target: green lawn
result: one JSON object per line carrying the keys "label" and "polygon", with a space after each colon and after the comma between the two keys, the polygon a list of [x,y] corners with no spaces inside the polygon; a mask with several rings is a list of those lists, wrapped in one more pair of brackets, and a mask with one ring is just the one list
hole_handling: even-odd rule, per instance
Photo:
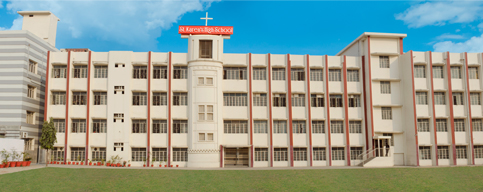
{"label": "green lawn", "polygon": [[128,169],[79,169],[57,168],[45,168],[8,174],[0,175],[0,191],[149,191],[259,191],[374,191],[483,191],[483,167],[477,167],[414,168],[356,169],[324,169],[302,170],[170,170]]}

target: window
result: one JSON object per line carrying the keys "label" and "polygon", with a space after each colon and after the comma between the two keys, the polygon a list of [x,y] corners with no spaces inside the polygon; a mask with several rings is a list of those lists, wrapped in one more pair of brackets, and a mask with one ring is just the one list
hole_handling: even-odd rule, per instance
{"label": "window", "polygon": [[272,71],[272,80],[285,80],[285,68],[273,68]]}
{"label": "window", "polygon": [[418,132],[430,132],[429,123],[429,119],[417,119],[417,126]]}
{"label": "window", "polygon": [[350,82],[359,82],[359,70],[355,69],[351,70],[347,70],[347,81]]}
{"label": "window", "polygon": [[132,133],[145,133],[148,131],[146,131],[147,129],[146,120],[132,120]]}
{"label": "window", "polygon": [[213,85],[213,78],[209,77],[207,77],[206,80],[206,85]]}
{"label": "window", "polygon": [[268,161],[268,148],[255,148],[255,161]]}
{"label": "window", "polygon": [[324,95],[322,94],[311,94],[311,107],[324,107]]}
{"label": "window", "polygon": [[113,114],[114,118],[113,116],[113,121],[116,122],[116,120],[121,120],[121,122],[124,122],[124,114],[122,113],[115,113]]}
{"label": "window", "polygon": [[345,158],[344,151],[345,151],[343,147],[333,147],[332,150],[332,160],[345,160]]}
{"label": "window", "polygon": [[167,104],[167,94],[166,92],[160,93],[162,92],[154,92],[153,95],[153,106],[166,106]]}
{"label": "window", "polygon": [[133,92],[132,95],[132,105],[137,106],[143,105],[147,105],[147,93],[145,92]]}
{"label": "window", "polygon": [[292,94],[292,106],[295,107],[305,107],[305,94]]}
{"label": "window", "polygon": [[253,80],[267,80],[266,74],[267,76],[266,69],[267,68],[253,68]]}
{"label": "window", "polygon": [[390,107],[383,107],[381,108],[382,118],[384,120],[391,120],[392,118],[392,108]]}
{"label": "window", "polygon": [[323,81],[323,70],[321,69],[310,69],[310,81]]}
{"label": "window", "polygon": [[344,133],[344,128],[343,121],[330,121],[331,134],[332,133]]}
{"label": "window", "polygon": [[461,79],[461,67],[459,66],[451,66],[451,78],[454,79]]}
{"label": "window", "polygon": [[469,79],[479,79],[478,68],[479,67],[468,67],[469,77]]}
{"label": "window", "polygon": [[467,159],[467,150],[466,148],[468,147],[464,146],[456,146],[456,155],[457,159]]}
{"label": "window", "polygon": [[73,68],[74,71],[73,78],[87,78],[87,66],[85,65],[74,65]]}
{"label": "window", "polygon": [[70,132],[75,133],[86,133],[86,120],[84,119],[72,119],[72,131]]}
{"label": "window", "polygon": [[214,137],[214,134],[212,133],[207,133],[207,140],[209,141],[213,141]]}
{"label": "window", "polygon": [[188,133],[188,121],[186,120],[174,120],[173,123],[173,133],[179,133],[177,134],[184,133]]}
{"label": "window", "polygon": [[117,147],[118,149],[119,147],[122,152],[123,150],[124,143],[114,143],[114,151],[116,151]]}
{"label": "window", "polygon": [[429,146],[419,146],[419,156],[421,160],[430,160],[431,158],[431,147]]}
{"label": "window", "polygon": [[37,63],[31,60],[29,60],[29,72],[36,74],[37,70]]}
{"label": "window", "polygon": [[353,160],[362,160],[363,158],[364,157],[360,156],[363,152],[363,148],[361,147],[350,147],[350,156],[351,154],[350,159]]}
{"label": "window", "polygon": [[247,68],[245,67],[224,67],[223,70],[223,79],[232,80],[246,80],[247,78]]}
{"label": "window", "polygon": [[307,161],[307,149],[305,148],[293,148],[294,161]]}
{"label": "window", "polygon": [[449,147],[447,146],[437,146],[438,154],[438,159],[449,159]]}
{"label": "window", "polygon": [[154,160],[155,161],[166,161],[167,159],[167,149],[165,148],[152,148],[152,157]]}
{"label": "window", "polygon": [[273,122],[273,129],[274,133],[287,133],[287,122],[283,120],[276,120],[274,121]]}
{"label": "window", "polygon": [[479,132],[483,131],[483,126],[482,119],[472,119],[473,131]]}
{"label": "window", "polygon": [[325,122],[323,121],[312,121],[312,133],[317,134],[317,133],[322,134],[320,133],[325,133]]}
{"label": "window", "polygon": [[108,78],[108,66],[94,66],[94,78]]}
{"label": "window", "polygon": [[453,104],[456,105],[463,105],[463,93],[459,92],[453,92]]}
{"label": "window", "polygon": [[292,121],[292,127],[293,133],[301,134],[302,133],[306,133],[306,122],[304,121]]}
{"label": "window", "polygon": [[132,158],[130,159],[134,162],[146,161],[146,148],[131,148]]}
{"label": "window", "polygon": [[444,73],[443,66],[433,66],[433,78],[441,79],[444,78]]}
{"label": "window", "polygon": [[476,145],[474,146],[475,158],[483,158],[483,146],[481,145]]}
{"label": "window", "polygon": [[313,150],[313,160],[316,161],[325,161],[326,159],[326,152],[325,148],[321,147],[314,147]]}
{"label": "window", "polygon": [[287,161],[288,157],[288,155],[287,148],[274,148],[274,161]]}
{"label": "window", "polygon": [[294,81],[304,81],[305,79],[305,72],[303,68],[292,68],[291,71],[291,80]]}
{"label": "window", "polygon": [[470,93],[471,106],[472,105],[481,105],[480,93]]}
{"label": "window", "polygon": [[94,92],[94,105],[106,105],[107,103],[107,92]]}
{"label": "window", "polygon": [[54,126],[56,130],[57,133],[65,133],[65,119],[54,119],[53,122],[54,122]]}
{"label": "window", "polygon": [[329,81],[341,81],[341,70],[339,69],[329,69]]}
{"label": "window", "polygon": [[52,105],[65,105],[66,103],[66,92],[52,92]]}
{"label": "window", "polygon": [[416,92],[416,104],[419,105],[426,105],[428,104],[427,99],[427,92]]}
{"label": "window", "polygon": [[212,40],[200,40],[199,43],[200,43],[199,48],[199,52],[200,58],[206,58],[211,59],[212,57]]}
{"label": "window", "polygon": [[26,123],[31,124],[35,124],[35,113],[30,111],[27,111],[26,114]]}
{"label": "window", "polygon": [[203,85],[204,83],[204,78],[202,77],[198,77],[198,85]]}
{"label": "window", "polygon": [[343,104],[342,95],[329,95],[330,105],[330,107],[343,107]]}
{"label": "window", "polygon": [[199,133],[199,139],[197,140],[201,141],[205,141],[205,133]]}
{"label": "window", "polygon": [[174,93],[173,94],[173,105],[176,106],[187,106],[188,99],[187,97],[188,93],[176,92]]}
{"label": "window", "polygon": [[455,132],[465,132],[465,123],[464,119],[454,119]]}
{"label": "window", "polygon": [[437,132],[447,132],[447,126],[446,119],[436,119],[436,128]]}
{"label": "window", "polygon": [[391,141],[390,144],[392,146],[394,146],[394,135],[391,133],[383,133],[383,136],[389,136]]}
{"label": "window", "polygon": [[286,107],[286,95],[284,94],[274,94],[273,99],[273,106],[276,107]]}
{"label": "window", "polygon": [[175,76],[172,78],[177,79],[187,79],[188,73],[187,67],[183,66],[174,66],[173,76]]}
{"label": "window", "polygon": [[199,120],[202,121],[206,120],[211,121],[213,120],[213,105],[199,105]]}
{"label": "window", "polygon": [[381,81],[380,84],[381,94],[391,94],[391,85],[389,81]]}
{"label": "window", "polygon": [[360,107],[361,105],[360,99],[360,95],[350,94],[348,96],[349,107]]}
{"label": "window", "polygon": [[187,162],[188,160],[187,148],[173,148],[173,161],[176,162]]}
{"label": "window", "polygon": [[104,119],[94,119],[93,122],[93,127],[92,132],[95,133],[106,133],[107,125],[107,121]]}
{"label": "window", "polygon": [[133,66],[133,79],[147,79],[147,66]]}
{"label": "window", "polygon": [[349,133],[362,133],[362,122],[360,121],[349,121]]}
{"label": "window", "polygon": [[253,105],[256,106],[267,106],[267,94],[263,93],[254,93],[253,96],[253,103],[254,101]]}
{"label": "window", "polygon": [[119,91],[123,92],[121,93],[124,94],[124,86],[114,86],[114,94],[115,94]]}
{"label": "window", "polygon": [[106,148],[94,148],[90,149],[92,150],[92,157],[91,157],[93,161],[105,161],[106,159]]}
{"label": "window", "polygon": [[263,120],[255,120],[254,123],[254,133],[268,133],[267,129],[268,125],[267,127],[267,121]]}
{"label": "window", "polygon": [[167,121],[165,120],[153,120],[153,133],[167,133]]}
{"label": "window", "polygon": [[414,68],[415,78],[426,78],[425,66],[423,65],[415,65]]}
{"label": "window", "polygon": [[87,101],[87,97],[86,94],[88,93],[84,92],[73,92],[73,97],[72,104],[75,105],[86,105]]}
{"label": "window", "polygon": [[28,88],[27,97],[31,98],[35,98],[36,97],[35,92],[35,90],[36,88],[32,86],[28,85]]}
{"label": "window", "polygon": [[71,160],[74,161],[84,161],[85,159],[85,148],[75,147],[71,147]]}
{"label": "window", "polygon": [[61,65],[63,66],[55,65],[54,64],[52,71],[52,78],[66,78],[66,74],[67,66]]}
{"label": "window", "polygon": [[248,133],[248,122],[243,120],[224,120],[224,133],[231,134],[237,134],[244,133]]}
{"label": "window", "polygon": [[62,147],[54,147],[51,153],[52,158],[51,161],[62,161],[64,157],[64,148]]}
{"label": "window", "polygon": [[245,93],[224,93],[224,106],[247,106],[247,94]]}
{"label": "window", "polygon": [[390,68],[390,63],[389,56],[379,56],[379,60],[380,68]]}
{"label": "window", "polygon": [[436,92],[434,93],[435,101],[435,105],[445,105],[445,92]]}
{"label": "window", "polygon": [[167,79],[167,67],[165,66],[153,66],[153,79]]}

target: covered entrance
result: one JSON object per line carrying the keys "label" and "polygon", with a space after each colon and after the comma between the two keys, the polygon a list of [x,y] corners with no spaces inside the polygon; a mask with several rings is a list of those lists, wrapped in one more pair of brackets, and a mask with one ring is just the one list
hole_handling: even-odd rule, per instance
{"label": "covered entrance", "polygon": [[227,167],[248,167],[249,165],[249,156],[248,151],[249,153],[249,148],[247,147],[234,147],[230,148],[225,148],[224,161],[224,166]]}
{"label": "covered entrance", "polygon": [[375,157],[386,157],[390,156],[391,142],[391,137],[389,136],[374,136],[373,140],[375,153]]}

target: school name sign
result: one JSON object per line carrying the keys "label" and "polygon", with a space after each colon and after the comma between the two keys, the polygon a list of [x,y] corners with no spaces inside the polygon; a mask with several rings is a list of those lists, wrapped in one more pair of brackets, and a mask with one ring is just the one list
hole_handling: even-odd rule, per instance
{"label": "school name sign", "polygon": [[233,33],[233,27],[231,26],[179,26],[179,34],[183,35],[196,34],[200,34],[219,35],[232,35]]}

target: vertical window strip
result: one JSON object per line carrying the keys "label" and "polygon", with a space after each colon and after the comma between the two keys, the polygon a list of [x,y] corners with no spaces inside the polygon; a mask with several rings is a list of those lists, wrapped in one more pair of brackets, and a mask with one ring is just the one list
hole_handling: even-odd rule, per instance
{"label": "vertical window strip", "polygon": [[329,69],[329,81],[341,81],[341,70],[339,69]]}
{"label": "vertical window strip", "polygon": [[304,81],[305,79],[305,72],[303,68],[292,68],[291,71],[291,80],[294,81]]}
{"label": "vertical window strip", "polygon": [[52,92],[52,105],[65,105],[66,103],[66,92]]}
{"label": "vertical window strip", "polygon": [[133,92],[132,95],[132,105],[138,106],[143,105],[147,105],[147,93],[145,92]]}
{"label": "vertical window strip", "polygon": [[480,93],[470,93],[470,97],[471,105],[481,105]]}
{"label": "vertical window strip", "polygon": [[66,78],[67,68],[68,67],[64,65],[60,66],[58,65],[54,65],[52,71],[52,76],[50,77],[55,78]]}
{"label": "vertical window strip", "polygon": [[131,148],[131,160],[134,162],[146,161],[146,148]]}
{"label": "vertical window strip", "polygon": [[419,156],[421,160],[431,160],[431,147],[429,146],[419,146]]}
{"label": "vertical window strip", "polygon": [[146,120],[132,120],[132,133],[146,133],[147,131],[147,124]]}
{"label": "vertical window strip", "polygon": [[349,107],[361,107],[360,95],[350,94],[348,96]]}
{"label": "vertical window strip", "polygon": [[107,132],[106,128],[107,130],[107,120],[103,119],[94,119],[93,121],[92,132],[95,133],[105,133]]}
{"label": "vertical window strip", "polygon": [[285,121],[279,120],[275,120],[277,121],[273,121],[273,130],[275,134],[278,134],[287,133],[287,122]]}
{"label": "vertical window strip", "polygon": [[255,161],[268,161],[268,148],[255,148]]}
{"label": "vertical window strip", "polygon": [[350,82],[359,82],[359,70],[355,69],[351,70],[347,70],[347,81]]}
{"label": "vertical window strip", "polygon": [[363,148],[361,147],[350,147],[350,152],[351,156],[350,159],[353,160],[362,160],[363,158],[364,157],[360,156],[363,152]]}
{"label": "vertical window strip", "polygon": [[418,132],[430,132],[429,123],[429,119],[417,119],[417,126]]}
{"label": "vertical window strip", "polygon": [[344,147],[333,147],[332,150],[332,160],[345,160],[345,158]]}
{"label": "vertical window strip", "polygon": [[187,104],[188,100],[187,95],[188,97],[188,93],[180,92],[174,92],[173,95],[173,105],[176,106],[185,106],[189,105]]}
{"label": "vertical window strip", "polygon": [[457,159],[467,159],[467,147],[465,146],[456,146],[456,153]]}
{"label": "vertical window strip", "polygon": [[293,133],[299,134],[306,133],[306,122],[304,121],[292,121],[292,125]]}
{"label": "vertical window strip", "polygon": [[456,105],[463,105],[463,93],[459,92],[453,92],[453,104]]}
{"label": "vertical window strip", "polygon": [[274,161],[287,161],[288,159],[288,152],[287,148],[274,148]]}
{"label": "vertical window strip", "polygon": [[465,119],[454,119],[455,132],[465,132]]}
{"label": "vertical window strip", "polygon": [[147,79],[147,66],[133,66],[133,79]]}
{"label": "vertical window strip", "polygon": [[392,108],[390,107],[381,107],[382,119],[385,120],[391,120],[392,118]]}
{"label": "vertical window strip", "polygon": [[449,147],[447,146],[439,146],[437,147],[438,153],[438,159],[449,159]]}
{"label": "vertical window strip", "polygon": [[153,120],[153,133],[167,133],[167,120]]}
{"label": "vertical window strip", "polygon": [[94,92],[94,105],[107,105],[107,92]]}
{"label": "vertical window strip", "polygon": [[428,92],[416,92],[416,104],[419,105],[426,105],[428,104],[427,93]]}
{"label": "vertical window strip", "polygon": [[391,83],[388,81],[381,81],[380,84],[381,94],[391,94]]}
{"label": "vertical window strip", "polygon": [[362,133],[362,122],[360,121],[349,121],[349,130],[350,132],[348,133]]}
{"label": "vertical window strip", "polygon": [[167,66],[153,66],[153,79],[167,79]]}
{"label": "vertical window strip", "polygon": [[390,68],[390,63],[389,56],[379,56],[379,60],[380,68]]}
{"label": "vertical window strip", "polygon": [[454,79],[461,79],[461,67],[459,66],[451,66],[451,78]]}
{"label": "vertical window strip", "polygon": [[267,129],[268,125],[267,127],[267,121],[263,120],[255,120],[254,123],[254,133],[268,133]]}
{"label": "vertical window strip", "polygon": [[253,68],[253,80],[267,80],[267,75],[266,68]]}
{"label": "vertical window strip", "polygon": [[72,127],[71,132],[74,133],[85,133],[86,131],[86,120],[84,119],[72,119]]}
{"label": "vertical window strip", "polygon": [[272,71],[272,80],[285,80],[285,68],[273,68]]}
{"label": "vertical window strip", "polygon": [[415,65],[414,68],[415,78],[426,78],[426,66],[422,65]]}
{"label": "vertical window strip", "polygon": [[54,126],[58,134],[59,133],[65,133],[65,127],[66,129],[65,123],[65,119],[54,119]]}
{"label": "vertical window strip", "polygon": [[254,93],[253,96],[253,103],[254,101],[253,105],[256,106],[267,106],[267,94],[263,93]]}
{"label": "vertical window strip", "polygon": [[316,161],[325,161],[326,159],[326,149],[323,147],[314,147],[313,150],[313,160]]}
{"label": "vertical window strip", "polygon": [[331,133],[340,133],[340,134],[344,133],[344,128],[343,121],[331,121],[330,124]]}
{"label": "vertical window strip", "polygon": [[312,121],[312,133],[317,134],[321,134],[325,133],[325,122],[323,121]]}
{"label": "vertical window strip", "polygon": [[292,94],[292,106],[295,107],[305,107],[305,94]]}
{"label": "vertical window strip", "polygon": [[324,107],[325,100],[324,99],[324,95],[322,94],[311,94],[311,107]]}
{"label": "vertical window strip", "polygon": [[445,119],[436,119],[436,131],[439,132],[447,132],[447,120]]}
{"label": "vertical window strip", "polygon": [[446,101],[445,103],[445,92],[436,92],[434,93],[435,101],[435,105],[445,105]]}
{"label": "vertical window strip", "polygon": [[295,148],[293,149],[294,161],[307,161],[307,149],[305,148]]}
{"label": "vertical window strip", "polygon": [[187,79],[188,75],[188,70],[186,66],[174,66],[173,75],[173,79]]}
{"label": "vertical window strip", "polygon": [[323,70],[321,69],[310,69],[310,81],[323,81]]}
{"label": "vertical window strip", "polygon": [[94,78],[108,78],[108,66],[94,66]]}
{"label": "vertical window strip", "polygon": [[478,68],[479,67],[468,67],[469,73],[469,79],[479,79]]}
{"label": "vertical window strip", "polygon": [[87,66],[85,65],[74,65],[73,70],[73,78],[87,78]]}
{"label": "vertical window strip", "polygon": [[439,79],[443,79],[444,77],[444,71],[443,66],[433,66],[433,78]]}

